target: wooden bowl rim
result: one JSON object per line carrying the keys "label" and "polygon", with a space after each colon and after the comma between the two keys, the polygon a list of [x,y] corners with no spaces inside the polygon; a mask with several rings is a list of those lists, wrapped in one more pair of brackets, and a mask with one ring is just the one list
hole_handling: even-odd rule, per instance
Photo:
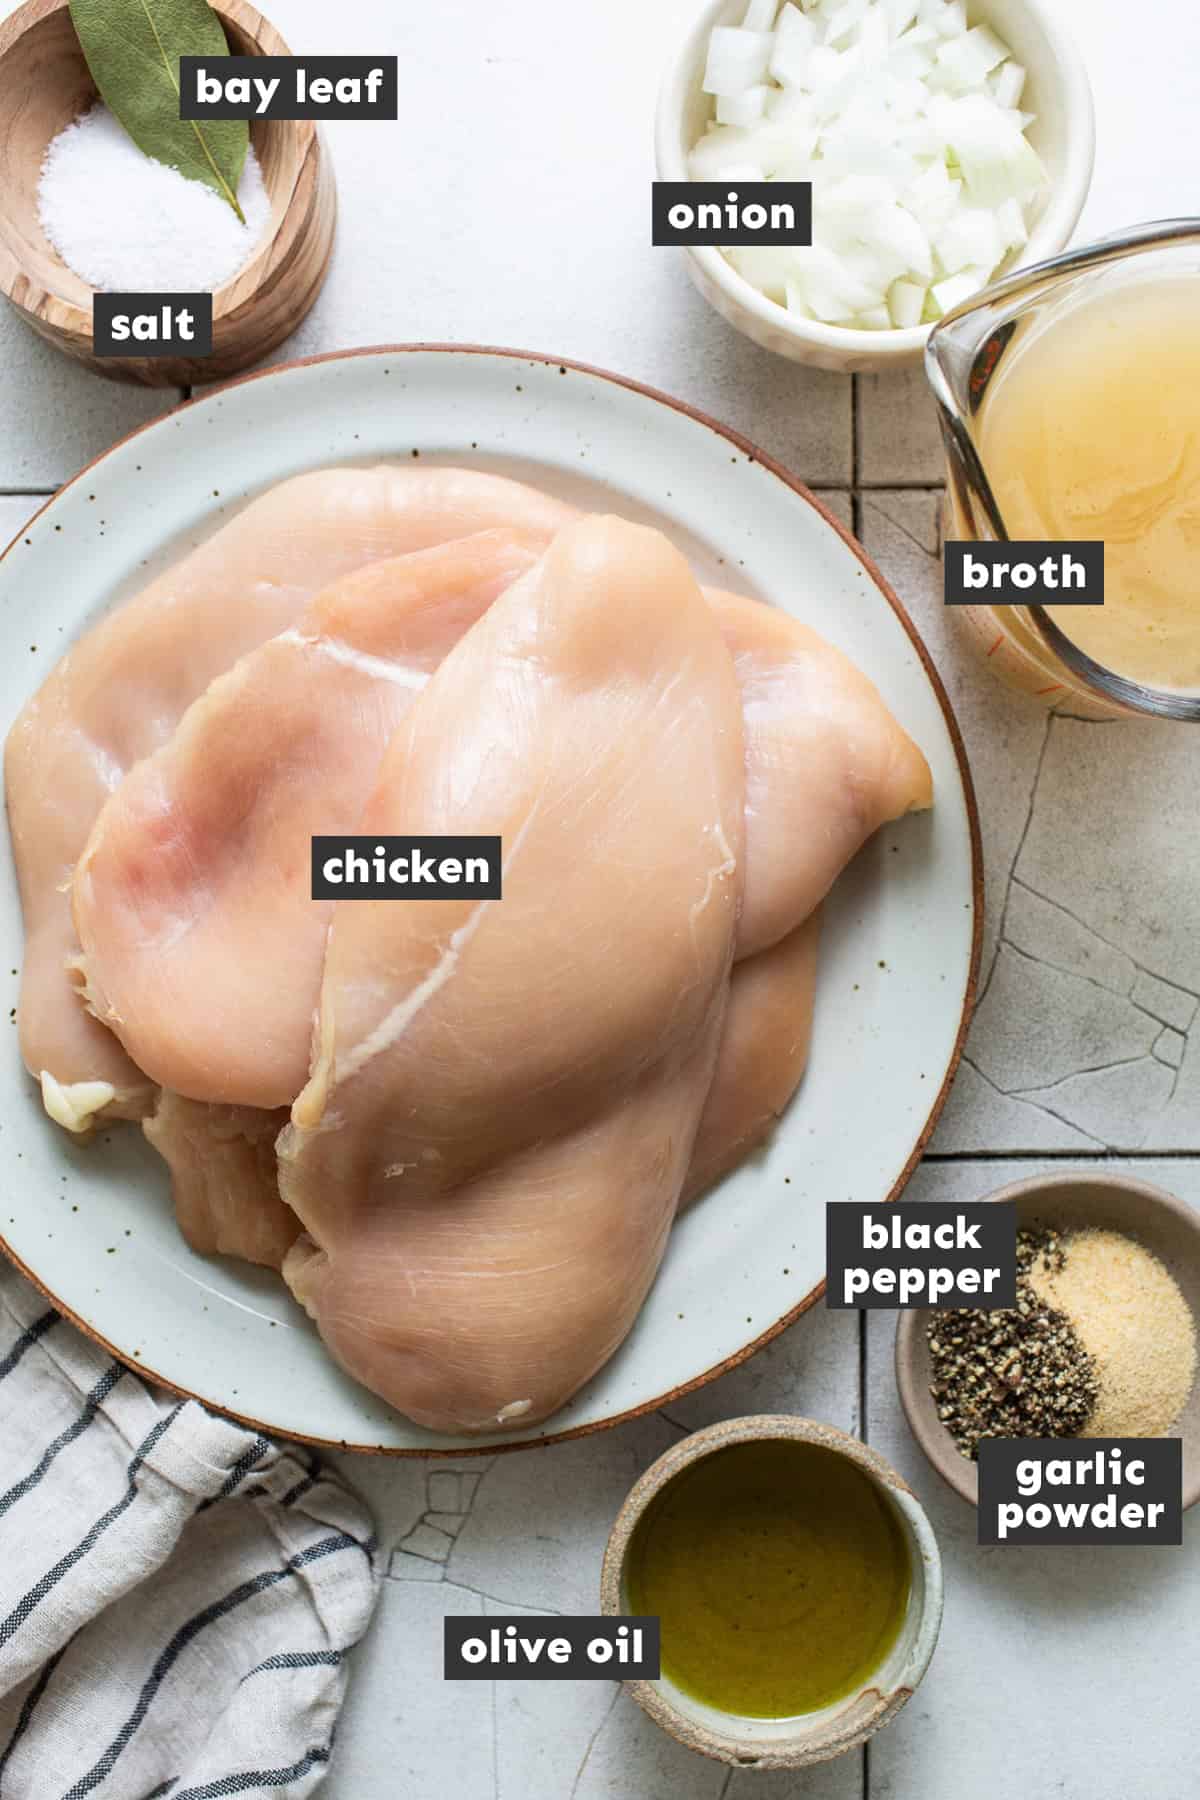
{"label": "wooden bowl rim", "polygon": [[[213,293],[213,324],[234,310],[252,302],[272,264],[287,258],[300,235],[303,211],[294,204],[304,173],[320,144],[316,120],[281,120],[273,122],[294,130],[299,148],[294,178],[278,226],[263,239],[252,258]],[[213,12],[243,33],[254,46],[255,55],[291,56],[292,52],[277,28],[246,0],[208,0]],[[0,65],[24,35],[57,13],[68,10],[69,0],[24,0],[24,4],[0,22]],[[53,293],[60,329],[90,341],[93,335],[91,313],[61,295]],[[13,290],[28,273],[0,238],[0,292],[23,312],[28,310]]]}

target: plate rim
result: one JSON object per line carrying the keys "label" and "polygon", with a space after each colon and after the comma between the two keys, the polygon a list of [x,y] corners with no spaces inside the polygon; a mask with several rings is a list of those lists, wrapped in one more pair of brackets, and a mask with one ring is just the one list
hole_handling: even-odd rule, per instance
{"label": "plate rim", "polygon": [[[128,432],[93,457],[39,506],[0,552],[1,563],[22,540],[31,525],[90,472],[125,445],[225,391],[309,367],[379,355],[440,354],[500,357],[572,371],[632,392],[689,417],[741,451],[753,463],[760,464],[814,510],[854,554],[871,583],[893,611],[917,655],[943,717],[954,754],[967,812],[971,858],[972,939],[958,1028],[943,1077],[911,1151],[882,1203],[895,1202],[910,1180],[939,1121],[962,1058],[977,994],[984,924],[984,869],[979,809],[969,761],[953,704],[926,644],[906,608],[858,539],[808,485],[744,434],[691,403],[637,379],[578,359],[505,346],[437,341],[367,345],[291,359],[215,384]],[[123,1365],[151,1382],[259,1432],[324,1449],[386,1457],[435,1459],[516,1453],[587,1437],[653,1413],[741,1366],[812,1308],[827,1291],[824,1275],[802,1299],[747,1344],[689,1380],[620,1413],[541,1436],[455,1447],[382,1445],[321,1437],[282,1428],[208,1399],[126,1355],[60,1300],[18,1255],[0,1231],[0,1251],[64,1318]]]}

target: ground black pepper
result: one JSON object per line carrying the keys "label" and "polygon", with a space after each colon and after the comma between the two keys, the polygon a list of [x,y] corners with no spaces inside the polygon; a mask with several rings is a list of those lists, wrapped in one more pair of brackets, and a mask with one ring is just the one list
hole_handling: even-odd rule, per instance
{"label": "ground black pepper", "polygon": [[1065,1315],[1046,1305],[1031,1288],[1029,1276],[1035,1265],[1056,1273],[1064,1263],[1059,1234],[1051,1229],[1018,1233],[1016,1307],[997,1310],[957,1309],[934,1313],[926,1330],[934,1369],[930,1388],[941,1419],[963,1455],[974,1461],[981,1440],[997,1437],[1078,1437],[1097,1404],[1099,1385],[1095,1366]]}

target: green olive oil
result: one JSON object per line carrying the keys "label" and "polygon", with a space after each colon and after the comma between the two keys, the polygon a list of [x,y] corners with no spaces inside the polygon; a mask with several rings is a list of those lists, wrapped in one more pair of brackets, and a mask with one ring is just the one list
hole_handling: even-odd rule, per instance
{"label": "green olive oil", "polygon": [[908,1605],[910,1560],[895,1513],[873,1482],[855,1464],[830,1449],[794,1440],[771,1439],[726,1447],[687,1467],[654,1498],[632,1536],[627,1567],[631,1613],[661,1617],[661,1673],[694,1698],[726,1713],[755,1718],[786,1718],[818,1710],[851,1694],[879,1667],[895,1641]]}

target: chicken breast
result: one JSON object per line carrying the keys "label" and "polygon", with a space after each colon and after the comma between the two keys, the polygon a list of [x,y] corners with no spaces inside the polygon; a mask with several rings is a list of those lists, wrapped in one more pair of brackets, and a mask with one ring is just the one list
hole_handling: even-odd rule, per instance
{"label": "chicken breast", "polygon": [[742,700],[747,758],[746,809],[746,887],[738,937],[738,957],[750,956],[780,941],[815,910],[847,863],[883,823],[932,804],[932,778],[924,755],[892,716],[875,687],[850,660],[811,629],[773,606],[719,590],[707,592],[734,660]]}
{"label": "chicken breast", "polygon": [[[803,1076],[811,1044],[820,920],[819,911],[780,943],[734,966],[715,1074],[705,1104],[679,1204],[682,1211],[764,1143],[793,1098]],[[254,1108],[196,1104],[164,1091],[143,1130],[170,1167],[178,1223],[190,1246],[201,1254],[221,1253],[278,1268],[303,1229],[297,1215],[280,1198],[274,1141],[290,1117],[287,1109],[265,1112]]]}
{"label": "chicken breast", "polygon": [[820,918],[819,910],[774,946],[736,964],[734,972],[715,1076],[704,1108],[680,1204],[685,1207],[734,1168],[769,1136],[796,1091],[806,1067],[811,1041],[816,984]]}
{"label": "chicken breast", "polygon": [[[808,1056],[817,960],[817,923],[803,927],[818,897],[877,823],[930,798],[927,765],[860,671],[804,625],[760,602],[713,590],[707,594],[738,672],[747,754],[747,904],[742,908],[728,1022],[685,1189],[685,1202],[701,1194],[767,1137],[801,1081]],[[385,637],[371,639],[376,626],[353,614],[371,601],[372,583],[361,575],[321,599],[326,615],[338,604],[340,639],[385,648]],[[240,1255],[236,1222],[219,1183],[212,1198],[217,1223],[205,1226],[194,1182],[185,1200],[184,1219],[200,1222],[186,1232],[194,1246],[207,1249],[217,1232],[229,1254]],[[262,1236],[253,1211],[278,1206],[272,1170],[261,1164],[264,1192],[260,1203],[246,1189],[246,1241],[253,1259]],[[271,1007],[241,963],[246,999],[255,999],[240,1040],[255,1040],[254,1010]],[[195,985],[161,1019],[168,1038],[179,1020],[194,1017]],[[228,737],[218,708],[210,717],[212,742],[197,762],[201,770]],[[151,846],[134,841],[127,850],[132,870],[152,865]],[[294,1055],[308,1057],[308,1010],[304,1010]],[[783,922],[784,937],[743,959],[743,947],[771,937]],[[275,991],[270,961],[252,959]],[[432,607],[425,615],[435,624],[425,650],[437,645],[437,615]],[[819,717],[810,716],[812,691],[820,695]],[[313,705],[324,674],[313,669]],[[786,856],[778,848],[783,830],[791,831]],[[201,1120],[192,1119],[190,1144],[196,1145]],[[255,653],[269,669],[276,650]],[[364,725],[347,714],[344,727]],[[123,788],[106,813],[122,804]]]}
{"label": "chicken breast", "polygon": [[73,908],[90,1004],[152,1081],[190,1099],[266,1109],[289,1105],[306,1081],[331,903],[311,898],[311,837],[355,832],[386,747],[400,720],[449,649],[507,586],[535,563],[543,545],[536,534],[497,529],[363,568],[322,592],[293,627],[243,658],[188,709],[169,743],[134,767],[101,810],[73,877]]}
{"label": "chicken breast", "polygon": [[423,1425],[453,1432],[544,1419],[581,1386],[624,1338],[653,1279],[679,1196],[719,1049],[739,901],[745,766],[739,702],[730,656],[683,560],[659,534],[614,519],[590,518],[562,532],[536,569],[512,586],[449,656],[400,726],[364,816],[365,831],[502,835],[504,897],[498,901],[355,901],[335,908],[326,960],[315,1067],[280,1140],[281,1191],[307,1227],[283,1272],[348,1371]]}
{"label": "chicken breast", "polygon": [[164,1089],[158,1096],[154,1112],[142,1122],[144,1133],[165,1160],[170,1171],[177,1222],[189,1245],[200,1254],[228,1254],[278,1270],[302,1227],[278,1193],[275,1142],[288,1117],[288,1112],[193,1102]]}
{"label": "chicken breast", "polygon": [[77,949],[66,889],[100,808],[131,766],[166,743],[189,704],[241,656],[291,625],[317,590],[369,563],[497,526],[514,527],[548,539],[574,512],[538,492],[502,478],[466,470],[380,467],[327,469],[299,476],[268,491],[134,599],[106,617],[68,652],[18,718],[8,737],[5,762],[6,796],[25,921],[26,945],[18,1019],[22,1054],[31,1073],[42,1078],[49,1111],[70,1130],[85,1131],[99,1114],[140,1118],[152,1104],[154,1086],[111,1033],[85,1011],[68,973]]}

